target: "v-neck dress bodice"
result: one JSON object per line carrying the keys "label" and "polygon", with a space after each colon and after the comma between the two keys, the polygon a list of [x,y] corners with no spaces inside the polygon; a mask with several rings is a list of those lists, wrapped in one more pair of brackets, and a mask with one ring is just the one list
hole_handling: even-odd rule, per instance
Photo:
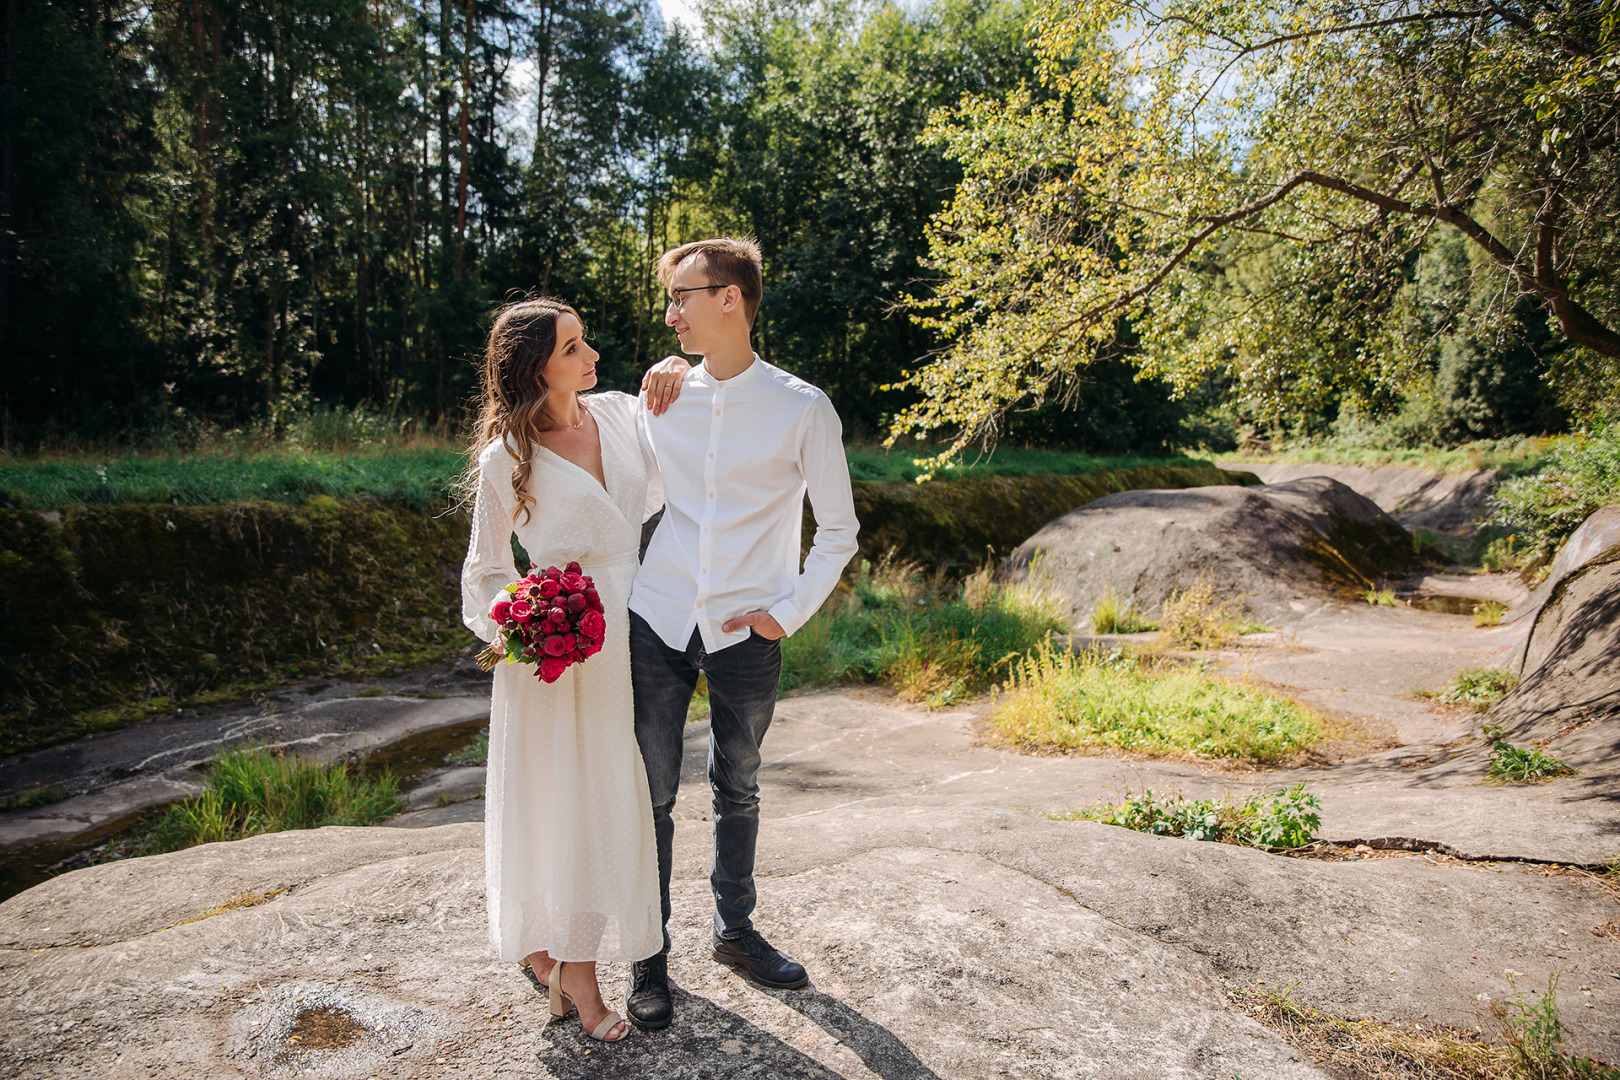
{"label": "v-neck dress bodice", "polygon": [[491,641],[497,630],[487,614],[504,586],[521,576],[509,542],[514,533],[533,563],[542,568],[577,561],[594,580],[607,615],[608,631],[602,650],[549,685],[539,682],[532,666],[500,664],[494,672],[486,795],[486,893],[491,941],[502,959],[517,960],[542,948],[564,961],[644,959],[662,948],[662,925],[649,791],[635,735],[629,668],[627,604],[647,502],[648,473],[636,430],[637,399],[621,393],[600,393],[587,399],[599,433],[605,486],[581,466],[541,447],[533,456],[529,487],[535,502],[521,522],[511,477],[517,462],[508,446],[494,441],[481,452],[470,544],[462,576],[464,621],[482,640]]}

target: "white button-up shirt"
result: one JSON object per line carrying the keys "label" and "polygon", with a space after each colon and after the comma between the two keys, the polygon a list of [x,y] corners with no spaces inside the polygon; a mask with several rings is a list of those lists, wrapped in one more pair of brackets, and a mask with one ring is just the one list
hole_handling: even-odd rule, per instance
{"label": "white button-up shirt", "polygon": [[[639,424],[644,447],[658,467],[648,483],[661,486],[665,510],[634,581],[629,604],[671,648],[685,650],[695,627],[708,653],[748,639],[748,627],[726,634],[719,629],[725,620],[765,608],[790,635],[808,621],[833,589],[855,551],[858,528],[838,416],[821,390],[756,357],[750,366],[729,380],[716,380],[701,364],[688,372],[676,401],[662,416],[653,416],[642,401]],[[816,525],[812,547],[800,569],[802,512],[808,494]]]}

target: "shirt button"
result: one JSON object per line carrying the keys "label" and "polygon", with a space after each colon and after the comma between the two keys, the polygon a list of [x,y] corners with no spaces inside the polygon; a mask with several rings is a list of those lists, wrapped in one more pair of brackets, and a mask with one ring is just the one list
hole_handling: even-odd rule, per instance
{"label": "shirt button", "polygon": [[696,607],[701,609],[704,605],[701,600],[696,602]]}
{"label": "shirt button", "polygon": [[714,499],[716,496],[714,492],[710,492],[708,496],[709,499]]}

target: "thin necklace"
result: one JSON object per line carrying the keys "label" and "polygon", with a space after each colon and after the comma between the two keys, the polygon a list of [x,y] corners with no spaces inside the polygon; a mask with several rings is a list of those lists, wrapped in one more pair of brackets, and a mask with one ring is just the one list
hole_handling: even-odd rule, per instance
{"label": "thin necklace", "polygon": [[569,430],[577,430],[582,427],[589,415],[587,410],[582,400],[576,404],[581,415],[579,421],[573,425],[569,425]]}

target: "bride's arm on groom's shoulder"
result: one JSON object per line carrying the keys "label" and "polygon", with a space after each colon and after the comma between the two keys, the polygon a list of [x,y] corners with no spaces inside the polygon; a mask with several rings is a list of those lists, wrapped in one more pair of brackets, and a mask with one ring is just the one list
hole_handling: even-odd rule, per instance
{"label": "bride's arm on groom's shoulder", "polygon": [[[515,566],[510,540],[512,530],[510,509],[500,497],[499,486],[490,474],[488,464],[481,462],[480,481],[475,494],[469,545],[462,572],[462,611],[464,624],[485,642],[494,641],[498,630],[488,613],[501,594],[503,587],[521,576]],[[510,468],[510,458],[497,457]]]}
{"label": "bride's arm on groom's shoulder", "polygon": [[647,408],[654,416],[661,415],[679,396],[681,383],[693,366],[682,358],[671,355],[648,369],[643,378],[640,389]]}

